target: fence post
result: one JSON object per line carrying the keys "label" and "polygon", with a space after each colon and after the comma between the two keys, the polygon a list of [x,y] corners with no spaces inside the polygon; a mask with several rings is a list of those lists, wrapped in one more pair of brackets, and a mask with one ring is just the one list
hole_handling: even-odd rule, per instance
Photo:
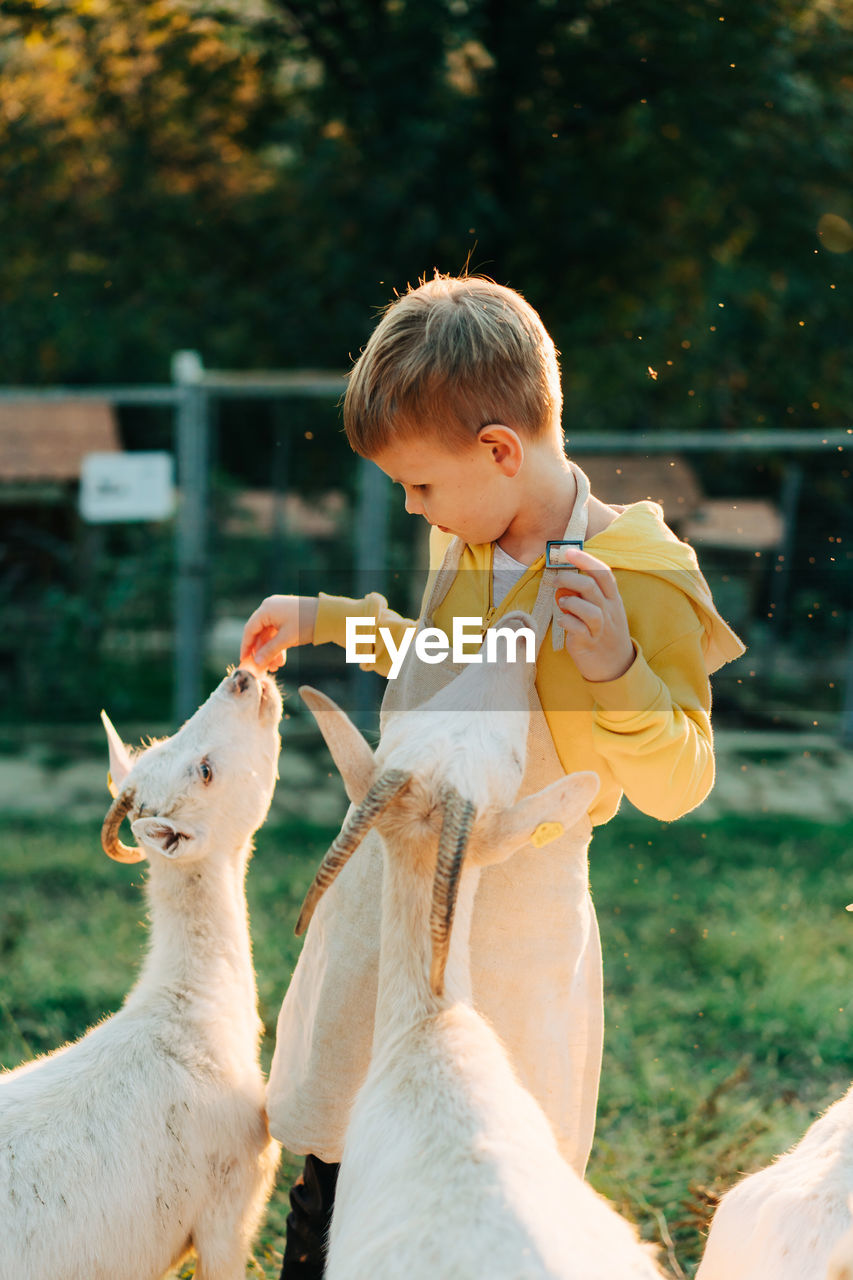
{"label": "fence post", "polygon": [[842,707],[840,737],[842,745],[848,749],[853,749],[853,621],[851,623],[845,667],[843,700]]}
{"label": "fence post", "polygon": [[[388,566],[387,555],[389,502],[390,486],[387,476],[371,461],[361,458],[358,465],[358,492],[355,531],[355,594],[357,598],[373,591],[384,591]],[[350,689],[354,722],[362,729],[372,729],[378,705],[379,689],[376,677],[354,665],[352,669]]]}
{"label": "fence post", "polygon": [[208,395],[200,384],[204,374],[201,358],[195,351],[179,351],[172,358],[172,377],[182,391],[177,404],[175,427],[179,500],[176,524],[176,581],[174,605],[175,629],[174,713],[177,723],[182,723],[201,703],[208,559],[208,506],[209,464]]}
{"label": "fence post", "polygon": [[774,600],[776,605],[776,614],[780,621],[783,630],[789,630],[790,624],[787,614],[791,585],[792,565],[796,542],[796,522],[803,481],[803,469],[798,460],[792,460],[785,463],[780,501],[783,529],[782,542],[779,552],[783,568],[780,586],[775,588]]}

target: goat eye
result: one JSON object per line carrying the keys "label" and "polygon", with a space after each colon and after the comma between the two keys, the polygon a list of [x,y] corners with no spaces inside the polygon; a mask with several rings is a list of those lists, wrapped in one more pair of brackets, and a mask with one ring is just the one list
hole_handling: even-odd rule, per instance
{"label": "goat eye", "polygon": [[210,764],[207,760],[203,760],[200,764],[199,771],[202,779],[205,784],[207,784],[212,780],[213,774]]}

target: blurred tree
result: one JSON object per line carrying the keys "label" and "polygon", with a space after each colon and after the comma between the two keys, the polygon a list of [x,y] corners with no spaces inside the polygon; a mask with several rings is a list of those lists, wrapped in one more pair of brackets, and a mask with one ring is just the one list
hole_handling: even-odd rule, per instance
{"label": "blurred tree", "polygon": [[367,336],[377,307],[424,271],[478,269],[520,288],[539,308],[565,354],[568,427],[834,425],[849,415],[853,374],[844,353],[853,214],[847,180],[853,144],[853,9],[847,0],[691,0],[676,6],[657,0],[256,0],[251,6],[197,0],[8,0],[2,6],[0,218],[4,378],[19,381],[163,378],[173,348],[197,346],[211,365],[341,365]]}
{"label": "blurred tree", "polygon": [[[589,427],[735,425],[835,422],[849,414],[851,383],[842,365],[851,258],[821,249],[820,217],[853,213],[845,178],[851,160],[853,12],[850,5],[743,0],[732,13],[720,0],[698,0],[675,6],[655,0],[546,0],[518,5],[506,0],[430,0],[365,4],[360,0],[280,1],[277,6],[322,69],[309,93],[314,133],[304,135],[303,215],[314,208],[329,239],[324,256],[341,264],[335,281],[367,279],[376,300],[434,265],[456,271],[466,262],[518,287],[538,306],[562,347],[569,379],[568,423]],[[853,235],[847,223],[832,248],[850,250]],[[365,336],[369,323],[364,308],[350,330]]]}
{"label": "blurred tree", "polygon": [[136,380],[167,377],[169,352],[176,347],[214,344],[218,354],[248,345],[244,307],[238,293],[241,244],[250,237],[241,221],[253,198],[275,179],[259,155],[258,111],[268,98],[274,67],[232,21],[170,0],[73,0],[69,4],[21,3],[2,6],[3,60],[0,111],[4,132],[0,178],[3,197],[0,230],[3,245],[2,286],[6,301],[2,343],[6,379],[96,381],[118,377]]}
{"label": "blurred tree", "polygon": [[[165,380],[172,351],[193,346],[212,367],[346,366],[392,293],[432,271],[478,270],[520,289],[541,312],[564,355],[568,436],[581,429],[847,426],[853,395],[848,316],[853,258],[853,2],[844,0],[565,0],[0,0],[0,379],[11,384]],[[820,470],[797,552],[807,614],[841,615],[837,546],[851,535],[850,473],[841,458]],[[282,429],[275,416],[231,404],[220,413],[221,464],[259,485]],[[348,471],[304,404],[288,409],[287,430],[299,438],[299,483],[343,483]],[[36,583],[29,590],[61,654],[80,629],[74,583],[45,610]],[[768,465],[737,484],[778,489],[778,467]],[[116,618],[127,604],[103,596],[99,616]],[[18,600],[23,624],[32,601]]]}

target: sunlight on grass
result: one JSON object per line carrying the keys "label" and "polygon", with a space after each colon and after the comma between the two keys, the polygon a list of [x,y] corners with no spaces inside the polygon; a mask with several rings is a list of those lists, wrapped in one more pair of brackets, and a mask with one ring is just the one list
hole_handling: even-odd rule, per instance
{"label": "sunlight on grass", "polygon": [[[853,824],[837,827],[771,818],[668,825],[633,816],[617,819],[596,834],[591,851],[591,876],[605,955],[606,1042],[596,1143],[590,1168],[591,1181],[639,1224],[646,1238],[671,1242],[667,1255],[690,1277],[699,1258],[710,1198],[796,1140],[819,1111],[843,1092],[853,1074],[853,1046],[849,1032],[850,913]],[[119,1006],[134,979],[145,942],[144,870],[110,864],[100,852],[97,830],[85,825],[30,820],[7,823],[0,851],[0,940],[4,978],[0,1002],[0,1064],[9,1067],[77,1036],[91,1023]],[[333,830],[294,822],[263,829],[247,880],[261,1013],[265,1026],[263,1065],[271,1061],[278,1007],[299,950],[292,928],[304,893]],[[247,1275],[278,1280],[289,1187],[302,1162],[286,1154]],[[192,1276],[191,1264],[175,1275]]]}

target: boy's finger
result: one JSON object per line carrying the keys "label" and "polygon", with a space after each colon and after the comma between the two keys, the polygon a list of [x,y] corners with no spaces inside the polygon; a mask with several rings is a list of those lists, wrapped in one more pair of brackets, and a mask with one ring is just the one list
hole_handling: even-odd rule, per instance
{"label": "boy's finger", "polygon": [[563,544],[560,548],[561,560],[567,564],[571,564],[585,570],[607,570],[610,566],[582,548],[573,546],[569,544]]}
{"label": "boy's finger", "polygon": [[601,630],[602,610],[595,605],[579,597],[575,597],[560,605],[562,620],[561,624],[568,626],[573,622],[582,624],[592,635]]}
{"label": "boy's finger", "polygon": [[247,623],[247,627],[244,631],[241,646],[241,658],[256,656],[259,648],[272,638],[276,633],[277,629],[269,624],[251,626]]}
{"label": "boy's finger", "polygon": [[241,658],[250,656],[257,645],[266,628],[262,626],[253,617],[249,619],[244,628],[241,639]]}
{"label": "boy's finger", "polygon": [[571,615],[567,615],[560,625],[561,630],[565,633],[567,638],[579,644],[588,644],[594,637],[591,629],[584,620],[575,617]]}
{"label": "boy's finger", "polygon": [[571,591],[566,589],[555,591],[555,599],[559,607],[562,612],[574,612],[579,608],[600,608],[595,602],[588,599],[579,591]]}
{"label": "boy's finger", "polygon": [[280,651],[279,653],[259,654],[253,659],[254,663],[260,671],[274,672],[284,665],[286,660],[286,651]]}
{"label": "boy's finger", "polygon": [[564,599],[575,598],[581,598],[600,603],[611,598],[597,577],[590,574],[576,574],[564,583],[559,583],[554,592],[554,597],[558,604]]}
{"label": "boy's finger", "polygon": [[618,591],[612,571],[608,565],[582,549],[568,546],[561,548],[561,562],[567,566],[571,565],[592,577],[606,595],[610,596]]}
{"label": "boy's finger", "polygon": [[256,660],[260,668],[268,672],[274,672],[280,669],[286,663],[286,649],[266,657],[262,656]]}
{"label": "boy's finger", "polygon": [[271,661],[280,656],[280,666],[285,660],[285,651],[280,634],[276,631],[266,642],[255,648],[253,655],[254,661],[265,669],[269,669],[268,665]]}

